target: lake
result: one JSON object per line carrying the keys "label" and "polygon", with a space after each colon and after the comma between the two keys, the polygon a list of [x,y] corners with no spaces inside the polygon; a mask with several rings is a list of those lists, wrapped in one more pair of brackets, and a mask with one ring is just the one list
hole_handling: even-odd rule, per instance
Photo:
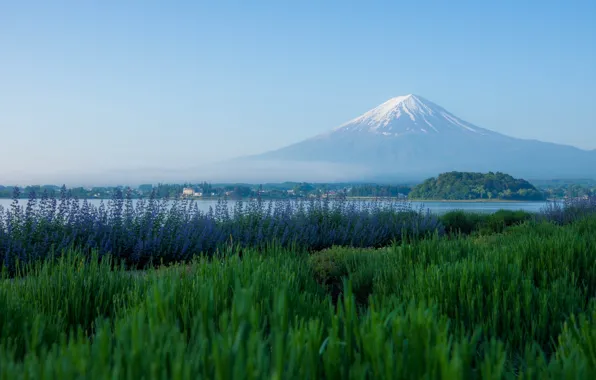
{"label": "lake", "polygon": [[[417,209],[422,206],[434,213],[439,214],[454,210],[460,210],[484,213],[492,213],[501,209],[510,210],[522,210],[532,212],[539,212],[548,202],[500,202],[496,201],[486,202],[446,201],[410,201],[412,208]],[[195,202],[201,211],[208,211],[210,207],[216,208],[217,200],[196,200]],[[13,201],[10,199],[0,199],[0,207],[8,208]],[[99,206],[101,200],[95,199],[91,199],[87,201],[94,205]],[[228,207],[232,208],[236,201],[228,201]],[[20,200],[18,204],[26,205],[27,200]],[[350,200],[356,202],[368,202],[365,200]],[[109,202],[104,199],[104,203]],[[135,199],[132,203],[136,203]],[[266,205],[269,202],[265,201]]]}

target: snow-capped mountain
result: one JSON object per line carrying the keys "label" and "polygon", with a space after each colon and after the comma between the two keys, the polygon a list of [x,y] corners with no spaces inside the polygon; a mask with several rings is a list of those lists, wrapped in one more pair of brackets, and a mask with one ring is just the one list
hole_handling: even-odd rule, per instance
{"label": "snow-capped mountain", "polygon": [[526,178],[585,177],[596,178],[596,153],[569,146],[515,138],[476,126],[454,115],[442,107],[418,95],[409,94],[392,98],[348,122],[319,135],[283,148],[255,156],[243,158],[235,162],[285,165],[288,179],[292,179],[293,169],[297,163],[304,169],[309,162],[313,171],[332,164],[335,177],[352,180],[361,179],[364,174],[377,178],[422,178],[448,171],[501,171]]}
{"label": "snow-capped mountain", "polygon": [[494,132],[474,126],[452,114],[443,108],[417,95],[409,94],[392,98],[360,116],[334,129],[333,131],[352,131],[367,132],[389,136],[402,136],[407,134],[424,133],[474,133],[484,135],[494,134]]}

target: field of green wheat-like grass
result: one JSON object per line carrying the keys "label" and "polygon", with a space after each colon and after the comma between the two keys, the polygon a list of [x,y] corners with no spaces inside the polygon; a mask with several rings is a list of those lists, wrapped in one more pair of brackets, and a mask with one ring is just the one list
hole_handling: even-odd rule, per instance
{"label": "field of green wheat-like grass", "polygon": [[333,247],[313,254],[272,245],[265,249],[243,249],[241,255],[230,252],[177,265],[142,271],[126,271],[108,258],[89,260],[73,251],[53,261],[47,259],[19,269],[20,274],[0,279],[0,379],[397,379],[592,379],[596,378],[596,218],[590,216],[563,227],[544,222],[527,222],[496,234],[432,237],[402,242],[380,249]]}

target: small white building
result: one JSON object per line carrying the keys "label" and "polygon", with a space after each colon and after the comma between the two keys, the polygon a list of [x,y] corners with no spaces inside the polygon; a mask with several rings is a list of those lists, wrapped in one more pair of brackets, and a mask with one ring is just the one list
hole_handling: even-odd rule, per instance
{"label": "small white building", "polygon": [[194,194],[194,190],[191,188],[184,188],[182,194],[184,196],[192,196]]}

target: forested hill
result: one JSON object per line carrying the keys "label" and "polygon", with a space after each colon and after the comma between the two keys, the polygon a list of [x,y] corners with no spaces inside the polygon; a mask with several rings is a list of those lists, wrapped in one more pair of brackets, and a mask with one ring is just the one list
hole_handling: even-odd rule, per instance
{"label": "forested hill", "polygon": [[527,181],[522,179],[517,179],[507,174],[490,172],[486,174],[481,173],[463,172],[449,172],[442,174],[435,178],[431,178],[414,187],[408,196],[411,199],[444,200],[474,200],[478,199],[525,200],[540,200],[544,199],[544,194]]}

